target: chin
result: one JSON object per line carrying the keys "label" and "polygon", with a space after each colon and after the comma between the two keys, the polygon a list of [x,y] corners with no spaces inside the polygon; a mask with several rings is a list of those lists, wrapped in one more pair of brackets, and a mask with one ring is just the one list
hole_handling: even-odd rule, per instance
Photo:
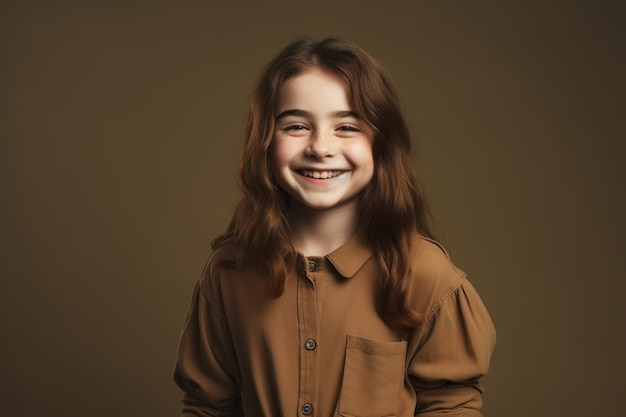
{"label": "chin", "polygon": [[340,204],[336,201],[327,201],[316,199],[312,199],[294,198],[293,200],[303,207],[310,209],[318,210],[322,210],[331,208]]}
{"label": "chin", "polygon": [[329,210],[338,208],[350,203],[353,200],[337,200],[323,201],[299,200],[300,204],[310,209],[315,210]]}
{"label": "chin", "polygon": [[317,210],[322,210],[331,209],[338,206],[337,204],[319,204],[321,203],[316,204],[308,203],[303,203],[304,206],[310,209]]}

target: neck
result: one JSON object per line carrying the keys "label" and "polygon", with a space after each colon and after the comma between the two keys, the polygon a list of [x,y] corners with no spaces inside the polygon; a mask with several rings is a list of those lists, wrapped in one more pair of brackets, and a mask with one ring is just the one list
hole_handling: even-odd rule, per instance
{"label": "neck", "polygon": [[297,251],[306,256],[324,256],[343,245],[356,233],[358,224],[358,201],[355,199],[351,202],[329,209],[313,209],[293,200],[290,205],[289,216],[292,226],[292,241]]}

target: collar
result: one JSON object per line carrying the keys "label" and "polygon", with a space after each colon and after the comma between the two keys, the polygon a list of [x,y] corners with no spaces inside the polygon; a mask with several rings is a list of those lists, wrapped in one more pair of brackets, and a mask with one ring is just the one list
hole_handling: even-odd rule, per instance
{"label": "collar", "polygon": [[373,254],[370,248],[365,242],[360,234],[358,232],[343,245],[334,251],[324,257],[334,266],[334,267],[341,276],[345,278],[352,278],[372,256]]}

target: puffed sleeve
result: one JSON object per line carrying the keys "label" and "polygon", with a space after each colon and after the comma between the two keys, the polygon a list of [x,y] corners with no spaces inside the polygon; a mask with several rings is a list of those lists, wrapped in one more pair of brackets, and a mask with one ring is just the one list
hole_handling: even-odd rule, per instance
{"label": "puffed sleeve", "polygon": [[236,362],[228,333],[224,325],[223,318],[217,302],[211,301],[205,292],[201,281],[196,285],[190,310],[186,320],[180,341],[174,377],[175,382],[184,391],[183,400],[183,416],[243,416],[238,386],[236,380]]}
{"label": "puffed sleeve", "polygon": [[482,397],[483,389],[478,379],[488,371],[491,354],[494,348],[496,335],[492,321],[485,307],[472,285],[463,276],[459,283],[445,292],[438,302],[434,303],[423,324],[412,340],[414,354],[409,363],[408,374],[417,396],[417,403],[415,414],[420,416],[473,417],[481,416]]}

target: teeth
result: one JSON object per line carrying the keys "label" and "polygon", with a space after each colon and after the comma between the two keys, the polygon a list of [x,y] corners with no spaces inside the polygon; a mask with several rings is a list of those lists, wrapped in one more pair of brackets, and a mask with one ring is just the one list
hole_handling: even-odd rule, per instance
{"label": "teeth", "polygon": [[303,170],[301,171],[302,175],[313,178],[320,179],[332,178],[337,176],[342,172],[340,171],[317,171],[307,170]]}

